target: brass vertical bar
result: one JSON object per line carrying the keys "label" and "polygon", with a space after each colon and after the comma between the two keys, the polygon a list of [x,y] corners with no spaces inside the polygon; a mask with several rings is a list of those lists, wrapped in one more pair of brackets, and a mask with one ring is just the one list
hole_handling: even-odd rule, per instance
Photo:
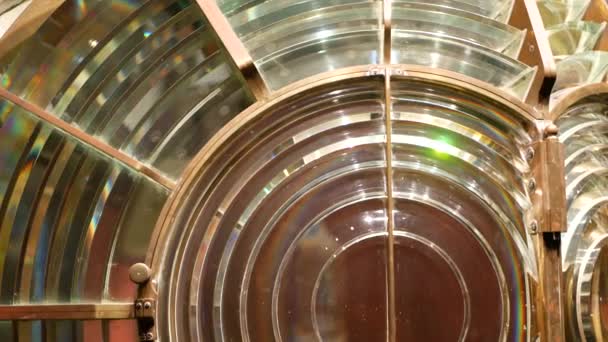
{"label": "brass vertical bar", "polygon": [[392,0],[384,0],[383,3],[383,63],[386,65],[391,65],[392,40]]}
{"label": "brass vertical bar", "polygon": [[388,320],[388,342],[396,342],[396,323],[395,290],[394,223],[393,172],[392,165],[392,128],[391,71],[390,66],[391,62],[392,42],[392,0],[383,0],[383,62],[385,66],[384,74],[385,116],[386,142],[385,148],[386,158],[387,226],[388,233],[387,254]]}
{"label": "brass vertical bar", "polygon": [[542,341],[557,342],[561,342],[565,341],[565,331],[563,319],[563,302],[561,257],[561,234],[556,232],[544,232],[538,234],[537,243],[539,266],[539,276],[541,280],[537,302],[538,309],[543,311],[543,315],[540,316],[539,322]]}
{"label": "brass vertical bar", "polygon": [[540,129],[543,133],[543,140],[535,145],[531,164],[532,173],[537,185],[532,195],[536,221],[532,232],[536,233],[535,241],[539,271],[539,280],[536,303],[537,311],[537,320],[542,341],[559,342],[565,341],[565,330],[563,318],[563,302],[561,244],[561,234],[566,228],[566,212],[564,147],[557,137],[557,126],[550,124],[542,123]]}
{"label": "brass vertical bar", "polygon": [[64,132],[69,136],[116,160],[130,168],[142,174],[168,189],[173,190],[176,186],[175,182],[163,175],[155,169],[148,166],[119,150],[100,140],[90,135],[78,128],[62,120],[56,116],[46,111],[35,104],[29,102],[14,94],[0,86],[0,98],[8,101],[25,110],[39,119]]}
{"label": "brass vertical bar", "polygon": [[265,83],[250,54],[218,6],[215,0],[196,0],[198,4],[212,29],[223,46],[232,59],[237,68],[239,69],[257,100],[262,100],[268,97],[270,92]]}
{"label": "brass vertical bar", "polygon": [[387,254],[388,272],[387,276],[388,284],[388,332],[389,336],[388,340],[391,342],[396,342],[396,319],[395,296],[395,285],[394,230],[394,220],[393,175],[392,160],[393,156],[392,151],[392,122],[391,99],[390,68],[385,68],[385,118],[386,140],[385,153],[386,151],[386,166],[387,220],[388,239]]}

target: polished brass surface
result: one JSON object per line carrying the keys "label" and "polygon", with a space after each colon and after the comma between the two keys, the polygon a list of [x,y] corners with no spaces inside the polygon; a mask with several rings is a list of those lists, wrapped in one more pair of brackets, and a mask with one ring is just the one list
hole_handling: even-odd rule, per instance
{"label": "polished brass surface", "polygon": [[133,303],[114,303],[100,304],[97,303],[93,304],[43,304],[21,305],[0,305],[0,320],[68,320],[72,319],[77,320],[88,320],[111,319],[115,320],[134,319],[135,316]]}

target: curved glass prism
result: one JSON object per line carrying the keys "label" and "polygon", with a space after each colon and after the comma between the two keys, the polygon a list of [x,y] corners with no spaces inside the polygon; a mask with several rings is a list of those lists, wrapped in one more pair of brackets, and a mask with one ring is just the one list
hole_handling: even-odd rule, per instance
{"label": "curved glass prism", "polygon": [[597,41],[606,27],[606,23],[599,23],[582,21],[580,22],[570,22],[549,27],[546,30],[553,54],[556,61],[560,61],[573,54],[589,51],[593,49]]}
{"label": "curved glass prism", "polygon": [[405,3],[418,3],[438,5],[446,8],[466,11],[476,15],[479,15],[504,23],[508,22],[513,9],[513,0],[482,1],[476,0],[432,0],[428,1],[412,0],[392,0],[392,4]]}
{"label": "curved glass prism", "polygon": [[524,38],[525,32],[497,21],[482,17],[465,11],[446,8],[442,6],[424,3],[393,3],[392,26],[396,31],[420,32],[454,40],[467,44],[479,45],[515,59],[518,57]]}
{"label": "curved glass prism", "polygon": [[557,78],[553,90],[554,93],[574,87],[595,83],[599,83],[604,81],[608,72],[608,52],[600,51],[588,51],[590,52],[579,53],[566,58],[557,64]]}
{"label": "curved glass prism", "polygon": [[536,67],[532,68],[516,60],[495,51],[479,46],[467,44],[428,33],[400,31],[396,30],[393,35],[393,52],[392,63],[418,65],[449,70],[489,83],[510,93],[521,99],[525,98],[528,93],[536,72]]}
{"label": "curved glass prism", "polygon": [[587,9],[590,3],[590,0],[539,0],[537,4],[545,27],[549,27],[568,22],[576,22],[581,20]]}

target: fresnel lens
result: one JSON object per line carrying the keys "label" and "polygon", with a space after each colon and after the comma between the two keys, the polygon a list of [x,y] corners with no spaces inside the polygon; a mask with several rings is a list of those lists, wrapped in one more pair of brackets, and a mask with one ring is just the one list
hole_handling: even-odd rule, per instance
{"label": "fresnel lens", "polygon": [[7,29],[0,50],[0,341],[254,341],[604,341],[608,336],[608,86],[604,84],[608,70],[608,35],[603,35],[608,7],[603,1],[461,0],[68,0],[46,4],[16,1],[0,8]]}

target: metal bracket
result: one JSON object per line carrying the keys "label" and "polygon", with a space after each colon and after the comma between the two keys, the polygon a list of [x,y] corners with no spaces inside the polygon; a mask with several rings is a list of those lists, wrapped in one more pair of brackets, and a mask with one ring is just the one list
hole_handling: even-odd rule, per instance
{"label": "metal bracket", "polygon": [[541,233],[548,233],[565,232],[567,228],[566,221],[566,199],[564,165],[564,147],[557,137],[557,127],[551,123],[543,122],[542,130],[545,138],[532,146],[527,159],[531,159],[533,181],[534,187],[530,187],[532,191],[531,195],[534,208],[534,214],[537,224],[536,230]]}
{"label": "metal bracket", "polygon": [[156,302],[155,291],[153,291],[150,283],[151,271],[147,265],[142,263],[138,263],[131,266],[129,270],[129,276],[131,280],[139,286],[139,295],[134,304],[134,315],[138,323],[138,333],[141,341],[155,341],[157,338],[157,334],[155,321],[156,313]]}
{"label": "metal bracket", "polygon": [[153,341],[157,339],[156,329],[155,325],[156,305],[155,299],[149,298],[140,298],[135,301],[135,316],[138,322],[138,326],[140,341]]}

